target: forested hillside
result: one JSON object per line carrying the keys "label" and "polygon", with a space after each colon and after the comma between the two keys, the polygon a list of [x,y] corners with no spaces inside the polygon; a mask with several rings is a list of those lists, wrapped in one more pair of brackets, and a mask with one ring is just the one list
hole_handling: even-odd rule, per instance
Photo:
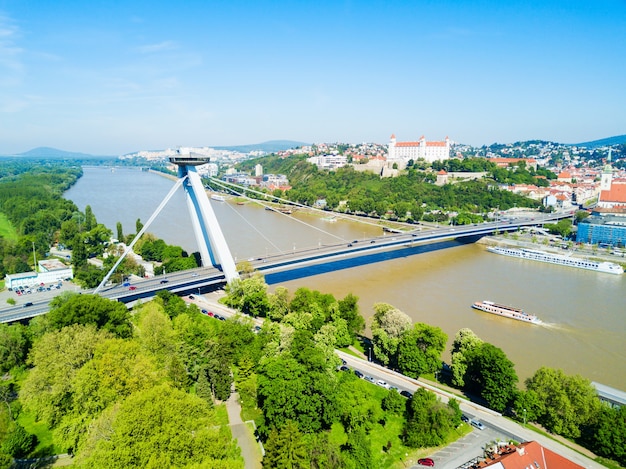
{"label": "forested hillside", "polygon": [[324,200],[326,209],[371,216],[410,221],[419,221],[427,214],[434,212],[465,212],[473,214],[484,214],[495,209],[505,210],[514,207],[540,207],[538,202],[499,188],[498,184],[520,182],[545,184],[545,179],[537,176],[543,175],[519,166],[508,169],[497,168],[483,159],[471,159],[457,164],[455,159],[438,164],[437,168],[455,171],[488,171],[492,178],[461,182],[439,186],[433,184],[435,177],[434,172],[428,172],[417,169],[419,161],[397,177],[383,178],[372,172],[360,172],[349,166],[332,171],[318,170],[316,166],[307,162],[304,155],[282,158],[274,155],[247,161],[238,165],[241,170],[252,170],[257,163],[262,165],[265,173],[285,174],[293,187],[284,194],[276,190],[273,195],[283,196],[292,201],[311,206],[318,200]]}

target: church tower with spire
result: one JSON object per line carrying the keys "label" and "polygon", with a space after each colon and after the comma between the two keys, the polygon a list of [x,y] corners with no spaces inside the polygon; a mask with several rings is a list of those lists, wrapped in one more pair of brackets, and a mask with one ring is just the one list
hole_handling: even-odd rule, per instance
{"label": "church tower with spire", "polygon": [[606,164],[603,169],[601,176],[600,189],[602,191],[609,191],[611,190],[613,171],[611,164],[611,153],[612,149],[609,149],[609,151]]}

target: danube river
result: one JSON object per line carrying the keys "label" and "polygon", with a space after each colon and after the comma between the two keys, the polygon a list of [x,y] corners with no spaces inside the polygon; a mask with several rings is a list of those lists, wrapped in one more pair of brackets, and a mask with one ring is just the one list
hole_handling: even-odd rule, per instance
{"label": "danube river", "polygon": [[[463,327],[471,328],[479,337],[501,348],[514,363],[521,382],[542,365],[562,369],[569,374],[577,374],[626,391],[626,275],[617,276],[515,259],[488,253],[481,244],[459,245],[449,248],[282,283],[292,292],[301,286],[333,294],[339,298],[351,293],[359,297],[360,312],[368,319],[373,313],[373,304],[377,302],[389,303],[402,310],[414,320],[441,327],[448,335],[448,349],[456,332]],[[233,202],[212,202],[233,255],[239,260],[270,255],[295,249],[314,248],[320,245],[384,235],[380,227],[341,220],[330,222],[298,211],[289,216],[270,212],[252,204],[238,205]],[[156,174],[123,168],[85,168],[83,177],[64,195],[82,210],[89,204],[97,219],[116,233],[116,222],[121,222],[125,234],[134,233],[136,220],[146,223],[174,184],[172,180]],[[178,245],[191,252],[197,251],[182,189],[169,202],[148,230],[168,243]],[[485,299],[518,307],[541,318],[545,324],[537,326],[494,316],[471,309],[472,302]]]}

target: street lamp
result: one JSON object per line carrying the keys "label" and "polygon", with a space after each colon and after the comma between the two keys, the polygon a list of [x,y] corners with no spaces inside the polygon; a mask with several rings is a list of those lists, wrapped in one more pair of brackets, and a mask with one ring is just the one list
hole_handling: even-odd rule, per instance
{"label": "street lamp", "polygon": [[524,425],[526,425],[526,410],[524,407],[523,411],[524,413]]}

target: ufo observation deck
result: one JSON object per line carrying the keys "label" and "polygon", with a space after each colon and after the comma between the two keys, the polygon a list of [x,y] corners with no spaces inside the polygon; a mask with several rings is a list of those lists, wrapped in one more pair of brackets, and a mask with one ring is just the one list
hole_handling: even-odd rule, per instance
{"label": "ufo observation deck", "polygon": [[197,166],[205,164],[210,162],[210,157],[197,155],[189,153],[191,154],[178,154],[174,156],[169,157],[170,162],[179,166]]}

